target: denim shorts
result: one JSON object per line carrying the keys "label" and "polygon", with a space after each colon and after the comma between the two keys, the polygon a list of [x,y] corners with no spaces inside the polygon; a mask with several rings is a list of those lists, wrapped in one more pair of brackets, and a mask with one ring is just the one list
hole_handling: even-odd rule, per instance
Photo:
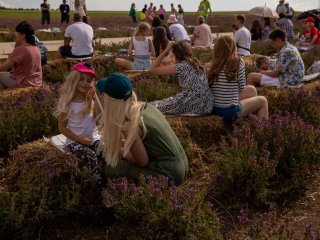
{"label": "denim shorts", "polygon": [[133,70],[147,70],[151,65],[151,61],[150,56],[135,56],[132,65]]}
{"label": "denim shorts", "polygon": [[223,118],[224,121],[231,122],[237,119],[242,110],[242,108],[240,104],[239,104],[229,107],[226,108],[214,107],[212,111],[212,114],[217,115]]}

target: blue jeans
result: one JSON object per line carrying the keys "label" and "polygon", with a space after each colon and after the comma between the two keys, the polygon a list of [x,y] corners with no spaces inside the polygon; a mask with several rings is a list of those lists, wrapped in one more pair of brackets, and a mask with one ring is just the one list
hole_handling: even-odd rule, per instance
{"label": "blue jeans", "polygon": [[240,104],[239,104],[229,107],[226,108],[214,107],[212,111],[212,114],[217,115],[223,118],[223,120],[227,122],[231,122],[237,119],[242,110],[242,108]]}

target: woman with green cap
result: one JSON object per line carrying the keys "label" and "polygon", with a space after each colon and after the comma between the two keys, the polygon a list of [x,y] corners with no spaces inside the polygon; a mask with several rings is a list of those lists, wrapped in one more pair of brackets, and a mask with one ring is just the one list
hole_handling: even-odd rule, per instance
{"label": "woman with green cap", "polygon": [[125,75],[118,73],[114,73],[105,78],[100,80],[97,85],[98,90],[104,93],[104,110],[102,139],[106,163],[105,171],[106,177],[127,177],[137,180],[141,174],[146,176],[150,175],[154,176],[161,175],[167,176],[177,184],[181,183],[186,175],[188,168],[188,160],[183,148],[179,140],[169,125],[163,114],[152,105],[138,101],[137,97],[133,91],[131,80]]}

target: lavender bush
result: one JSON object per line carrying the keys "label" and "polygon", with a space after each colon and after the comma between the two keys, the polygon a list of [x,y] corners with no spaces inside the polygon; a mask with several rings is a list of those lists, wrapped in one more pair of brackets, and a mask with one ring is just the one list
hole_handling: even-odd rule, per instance
{"label": "lavender bush", "polygon": [[204,193],[195,187],[177,187],[166,177],[161,176],[157,178],[151,177],[141,177],[139,184],[131,183],[125,178],[117,179],[110,181],[108,185],[108,189],[110,193],[117,221],[122,224],[122,236],[130,240],[132,235],[139,239],[175,239],[184,237],[187,239],[198,239],[198,237],[206,239],[217,239],[221,237],[218,228],[217,217],[210,204],[204,202]]}
{"label": "lavender bush", "polygon": [[312,172],[319,164],[320,158],[320,136],[319,131],[312,126],[307,124],[301,119],[293,115],[282,116],[278,115],[272,115],[269,120],[260,121],[253,118],[244,120],[239,126],[235,126],[233,132],[227,137],[222,140],[217,149],[219,153],[213,153],[216,164],[220,172],[220,176],[225,185],[225,189],[231,192],[237,193],[244,199],[257,206],[268,204],[272,202],[282,202],[289,196],[293,197],[297,193],[302,190],[307,183]]}
{"label": "lavender bush", "polygon": [[56,103],[57,97],[57,92],[53,91],[48,86],[44,86],[39,88],[15,89],[3,92],[0,101],[0,142],[2,143],[0,146],[0,155],[7,154],[9,150],[16,148],[20,144],[37,139],[43,136],[56,132],[57,128],[57,121],[52,115],[52,110]]}

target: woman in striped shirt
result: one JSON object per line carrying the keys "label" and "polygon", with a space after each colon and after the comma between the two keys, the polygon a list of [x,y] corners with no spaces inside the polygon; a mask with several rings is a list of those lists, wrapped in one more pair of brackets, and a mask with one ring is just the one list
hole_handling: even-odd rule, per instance
{"label": "woman in striped shirt", "polygon": [[266,98],[262,96],[257,96],[257,92],[255,88],[251,86],[245,86],[246,82],[245,69],[245,64],[237,54],[236,45],[233,39],[229,36],[224,36],[219,39],[214,48],[214,57],[212,61],[208,77],[209,81],[209,85],[214,98],[214,107],[212,113],[221,117],[226,121],[232,121],[239,117],[243,117],[255,112],[259,118],[268,118],[268,103]]}

